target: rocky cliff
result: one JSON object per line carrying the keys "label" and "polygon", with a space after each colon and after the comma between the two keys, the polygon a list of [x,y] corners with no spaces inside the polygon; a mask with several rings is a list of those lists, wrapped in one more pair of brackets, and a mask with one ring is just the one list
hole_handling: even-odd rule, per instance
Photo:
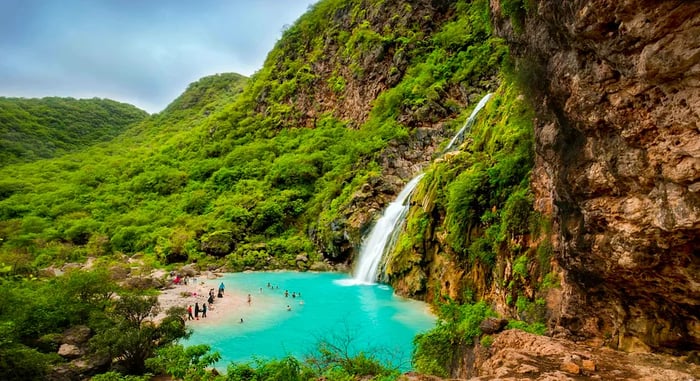
{"label": "rocky cliff", "polygon": [[678,350],[700,349],[700,181],[700,3],[685,1],[490,1],[497,34],[506,39],[525,83],[529,86],[538,117],[535,122],[536,156],[532,179],[536,208],[554,219],[553,241],[556,260],[563,270],[563,287],[558,303],[550,304],[552,322],[572,335],[605,337],[610,345],[631,351],[655,349]]}
{"label": "rocky cliff", "polygon": [[[494,32],[508,44],[515,64],[482,127],[480,136],[467,143],[467,154],[445,158],[417,191],[418,200],[405,229],[411,237],[403,239],[388,266],[390,281],[403,293],[431,300],[436,297],[490,299],[500,313],[525,319],[544,318],[553,333],[573,338],[602,337],[610,345],[628,350],[693,350],[700,346],[700,285],[698,256],[700,219],[700,143],[698,127],[700,100],[700,20],[698,3],[678,1],[657,2],[547,1],[492,0],[490,6]],[[468,77],[456,74],[461,64],[474,66],[479,49],[500,46],[488,39],[489,27],[474,28],[478,6],[449,7],[437,1],[412,3],[384,2],[377,6],[359,2],[322,10],[333,27],[321,30],[312,44],[299,37],[311,33],[302,18],[267,60],[277,63],[272,71],[258,74],[281,87],[258,93],[256,108],[262,112],[276,112],[273,104],[287,105],[280,112],[280,123],[313,127],[322,116],[330,113],[354,126],[368,125],[368,120],[396,98],[402,101],[391,118],[409,130],[407,139],[392,140],[374,160],[381,170],[357,185],[331,221],[318,221],[323,232],[311,231],[328,258],[344,262],[359,245],[361,234],[403,183],[435,157],[439,142],[448,138],[445,128],[463,104],[474,104],[482,94],[497,87],[493,61]],[[512,131],[525,131],[524,107],[507,108],[528,99],[534,111],[534,160],[518,151],[530,142],[527,133],[512,139]],[[451,30],[470,27],[475,38],[442,43]],[[432,60],[439,51],[451,64]],[[518,224],[505,216],[524,216]],[[532,219],[540,221],[536,226],[524,226]],[[288,62],[308,62],[307,66],[292,65]],[[531,201],[535,212],[522,206]],[[518,92],[508,82],[519,82]],[[418,87],[425,93],[414,99]],[[528,187],[519,181],[530,178]]]}

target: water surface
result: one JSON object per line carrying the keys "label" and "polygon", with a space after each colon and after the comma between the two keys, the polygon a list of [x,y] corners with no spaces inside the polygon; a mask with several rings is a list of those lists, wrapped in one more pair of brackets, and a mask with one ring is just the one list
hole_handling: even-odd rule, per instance
{"label": "water surface", "polygon": [[[245,295],[252,294],[252,306],[245,305],[237,310],[226,312],[226,316],[219,325],[196,325],[192,336],[186,341],[184,345],[207,344],[223,356],[217,367],[223,370],[230,361],[247,362],[257,358],[263,359],[278,358],[291,355],[301,358],[314,353],[321,340],[327,340],[347,349],[354,354],[360,351],[372,353],[404,370],[409,369],[413,336],[434,326],[434,316],[430,314],[425,303],[394,296],[391,288],[385,285],[348,285],[348,275],[339,273],[250,272],[226,274],[223,278],[210,282],[214,288],[223,280],[226,290]],[[292,293],[302,294],[292,299]],[[290,294],[287,298],[284,294],[285,290]]]}

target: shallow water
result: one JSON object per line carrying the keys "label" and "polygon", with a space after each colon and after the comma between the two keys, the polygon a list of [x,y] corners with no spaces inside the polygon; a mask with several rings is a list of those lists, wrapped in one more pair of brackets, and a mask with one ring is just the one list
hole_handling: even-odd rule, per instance
{"label": "shallow water", "polygon": [[[385,285],[349,285],[347,281],[348,275],[335,273],[261,272],[227,274],[218,280],[210,281],[211,287],[216,287],[223,280],[227,292],[232,291],[238,294],[252,294],[252,307],[245,305],[238,310],[230,311],[220,325],[197,325],[192,336],[186,341],[184,345],[207,344],[222,355],[222,360],[215,365],[223,371],[230,362],[248,362],[256,358],[265,359],[280,358],[290,354],[300,358],[314,354],[320,340],[327,340],[346,348],[354,354],[360,351],[372,353],[404,370],[409,370],[413,336],[433,327],[435,319],[424,303],[394,296],[392,289]],[[301,297],[292,298],[292,292],[301,293]],[[289,293],[288,297],[283,296],[286,289]],[[272,285],[272,289],[267,287],[268,282]]]}

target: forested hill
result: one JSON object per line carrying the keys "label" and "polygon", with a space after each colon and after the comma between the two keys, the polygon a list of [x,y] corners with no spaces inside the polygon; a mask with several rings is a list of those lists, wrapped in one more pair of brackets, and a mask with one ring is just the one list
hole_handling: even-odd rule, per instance
{"label": "forested hill", "polygon": [[[225,74],[198,81],[161,113],[134,126],[111,143],[49,161],[8,167],[0,171],[0,252],[4,263],[24,263],[31,269],[57,261],[82,260],[88,256],[144,253],[146,257],[161,263],[176,261],[220,262],[232,269],[271,267],[305,267],[328,260],[348,263],[363,231],[384,203],[388,202],[399,189],[465,119],[475,99],[497,86],[496,75],[506,49],[490,36],[488,2],[443,4],[437,8],[426,2],[397,9],[391,4],[371,5],[365,1],[320,1],[287,30],[262,67],[239,94],[244,79]],[[355,193],[363,187],[377,196],[358,201]],[[372,94],[361,91],[372,86]]]}
{"label": "forested hill", "polygon": [[[146,268],[193,262],[201,269],[323,269],[351,264],[365,235],[384,208],[413,176],[423,173],[394,249],[385,255],[385,277],[397,292],[441,305],[441,325],[416,340],[415,367],[420,372],[468,379],[472,360],[465,354],[480,333],[478,318],[498,313],[524,328],[570,338],[593,338],[606,345],[635,351],[700,349],[698,230],[700,215],[698,177],[697,53],[697,4],[673,0],[629,2],[534,0],[415,1],[321,0],[285,31],[259,71],[249,79],[235,74],[214,75],[194,83],[163,112],[146,118],[108,142],[60,157],[0,167],[0,273],[33,276],[48,266],[96,258],[100,267],[113,268],[137,261]],[[444,152],[448,142],[485,94],[493,94],[456,150]]]}
{"label": "forested hill", "polygon": [[0,97],[0,166],[15,163],[25,162],[54,157],[70,152],[82,149],[95,143],[109,140],[125,130],[129,126],[145,118],[149,114],[131,105],[107,99],[81,99],[50,97],[39,99],[11,98]]}

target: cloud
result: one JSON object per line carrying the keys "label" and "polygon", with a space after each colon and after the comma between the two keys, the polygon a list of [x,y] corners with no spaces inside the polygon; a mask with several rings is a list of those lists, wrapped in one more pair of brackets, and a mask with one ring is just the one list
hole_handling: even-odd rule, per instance
{"label": "cloud", "polygon": [[0,48],[3,53],[0,57],[0,95],[32,97],[46,96],[103,97],[131,103],[152,112],[160,111],[192,82],[203,76],[223,72],[234,72],[250,75],[261,67],[267,54],[281,34],[284,25],[292,24],[315,1],[309,0],[260,0],[250,1],[204,0],[196,1],[176,0],[123,1],[113,0],[3,0],[0,4]]}

